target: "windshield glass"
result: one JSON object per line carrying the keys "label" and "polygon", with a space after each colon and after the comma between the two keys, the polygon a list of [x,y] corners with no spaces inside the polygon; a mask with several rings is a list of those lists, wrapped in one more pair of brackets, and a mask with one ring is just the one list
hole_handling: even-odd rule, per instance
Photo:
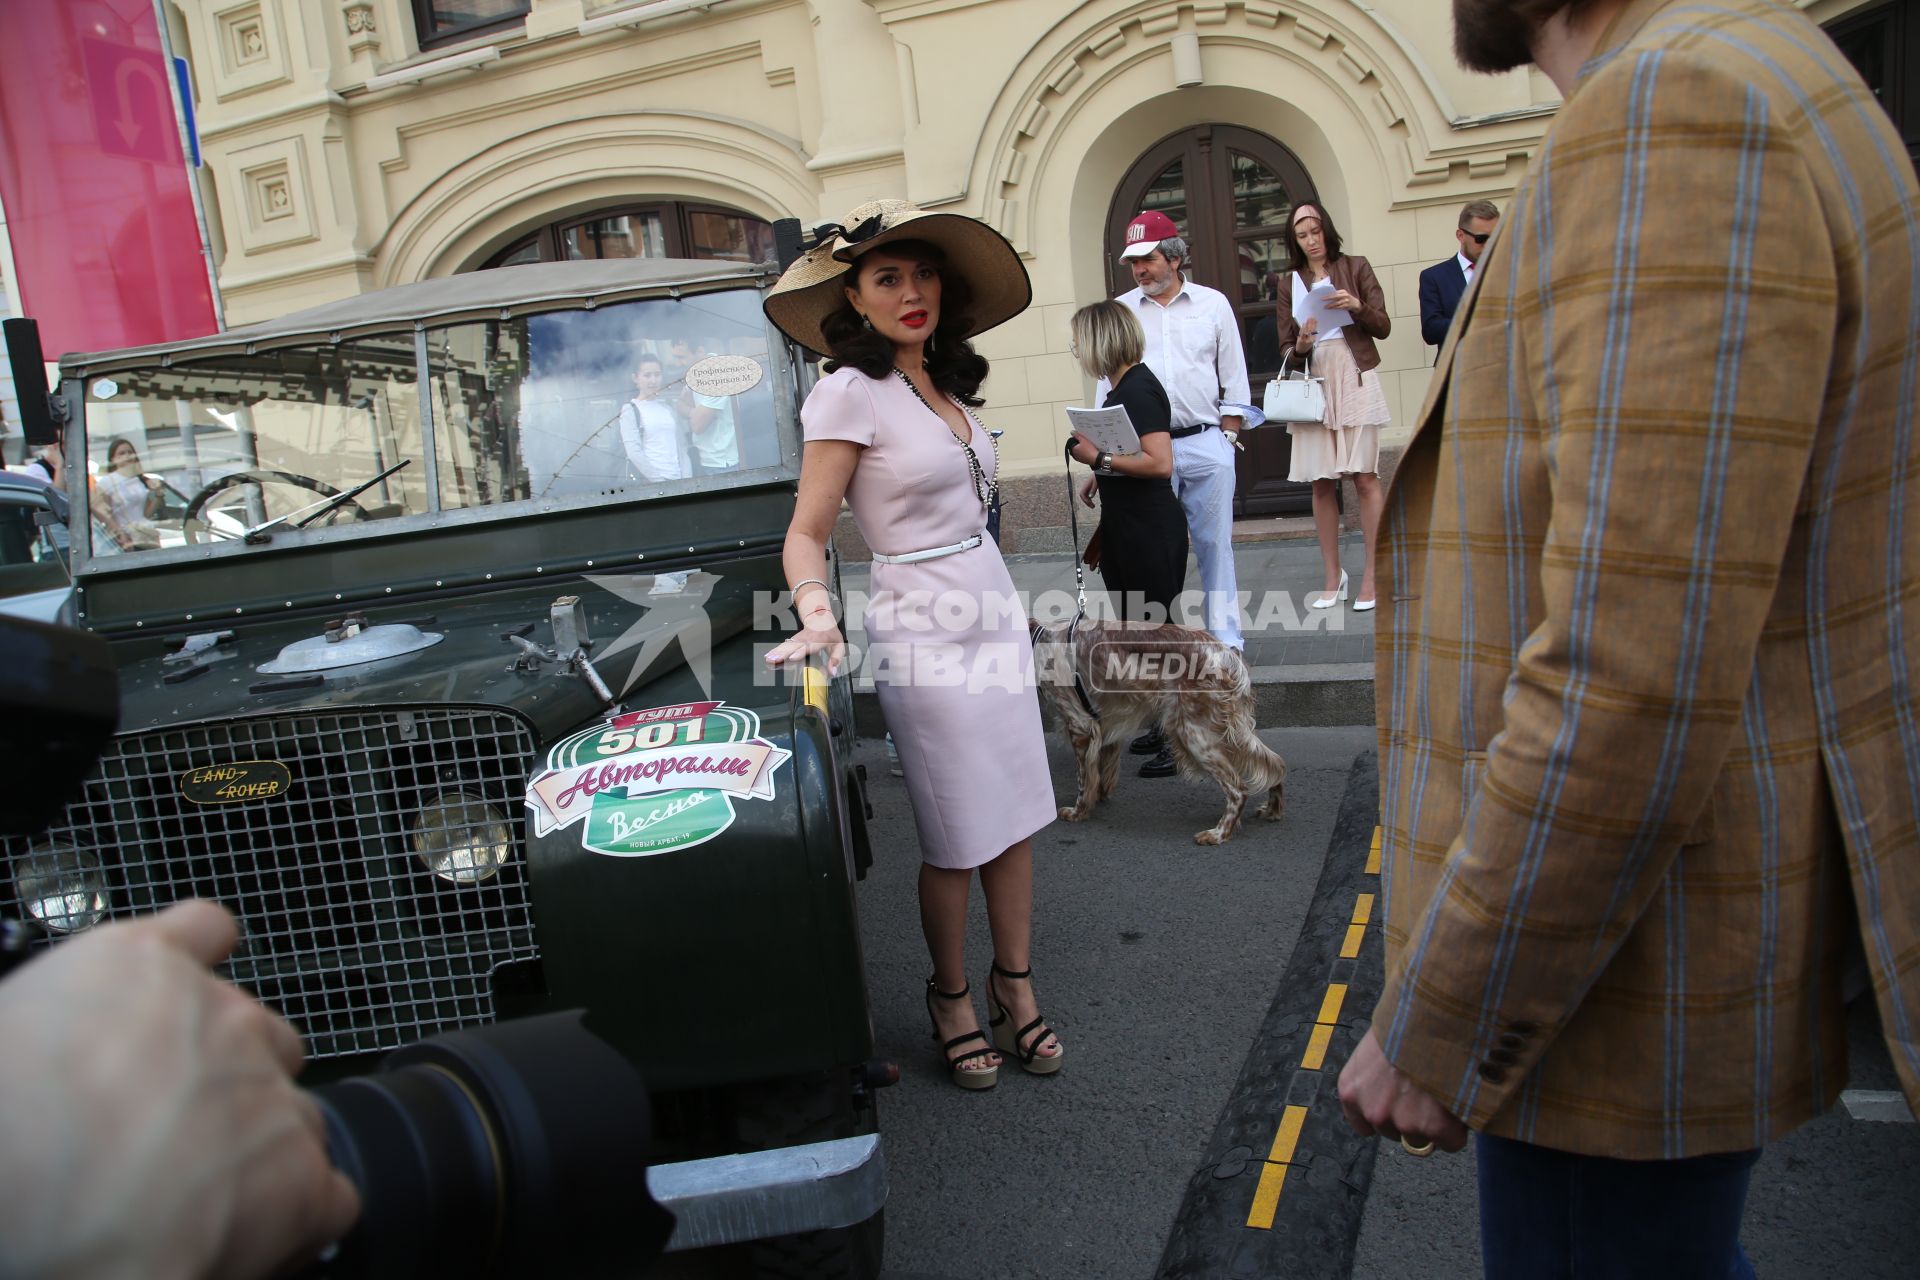
{"label": "windshield glass", "polygon": [[740,473],[776,466],[781,462],[765,326],[757,291],[733,291],[428,329],[428,364],[436,423],[439,500],[447,509],[584,495],[645,496],[692,487],[727,487]]}
{"label": "windshield glass", "polygon": [[[413,335],[405,333],[251,355],[228,355],[160,369],[125,371],[89,380],[87,387],[87,461],[93,556],[133,554],[183,545],[238,540],[245,531],[285,516],[288,524],[313,518],[313,526],[388,518],[429,511],[423,468]],[[402,462],[400,470],[328,512],[322,505]]]}
{"label": "windshield glass", "polygon": [[87,458],[93,556],[127,556],[204,543],[227,544],[437,512],[566,499],[620,500],[735,485],[784,461],[759,293],[748,289],[427,328],[427,393],[436,432],[432,459],[425,455],[414,333],[404,332],[94,376],[86,383]]}

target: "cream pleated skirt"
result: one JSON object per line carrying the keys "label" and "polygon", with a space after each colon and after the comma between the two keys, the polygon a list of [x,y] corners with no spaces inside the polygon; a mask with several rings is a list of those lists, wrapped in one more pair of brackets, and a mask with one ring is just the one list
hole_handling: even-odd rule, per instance
{"label": "cream pleated skirt", "polygon": [[1389,411],[1377,370],[1360,373],[1344,339],[1318,342],[1312,351],[1312,372],[1322,380],[1327,410],[1325,424],[1295,423],[1287,427],[1292,438],[1289,480],[1297,482],[1337,478],[1349,474],[1372,474],[1378,472],[1378,429],[1390,423]]}

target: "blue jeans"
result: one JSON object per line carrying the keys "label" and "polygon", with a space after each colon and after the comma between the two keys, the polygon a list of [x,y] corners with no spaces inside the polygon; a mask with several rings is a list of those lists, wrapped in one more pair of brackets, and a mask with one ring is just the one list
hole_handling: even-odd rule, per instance
{"label": "blue jeans", "polygon": [[1578,1155],[1483,1134],[1476,1136],[1483,1261],[1487,1280],[1752,1280],[1756,1274],[1737,1241],[1756,1150],[1667,1161],[1633,1161]]}

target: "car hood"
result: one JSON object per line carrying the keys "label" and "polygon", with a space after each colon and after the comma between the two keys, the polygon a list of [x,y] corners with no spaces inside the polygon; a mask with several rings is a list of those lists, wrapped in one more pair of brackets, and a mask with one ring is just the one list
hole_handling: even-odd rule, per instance
{"label": "car hood", "polygon": [[711,650],[750,628],[755,582],[751,574],[719,575],[696,571],[678,591],[654,591],[652,577],[551,579],[455,600],[433,600],[365,611],[366,626],[411,626],[429,643],[415,651],[306,675],[262,672],[288,645],[320,638],[329,620],[319,615],[236,625],[216,644],[191,655],[168,652],[180,642],[141,637],[115,642],[122,693],[122,732],[135,732],[216,719],[355,706],[410,704],[486,705],[510,709],[527,718],[543,738],[605,709],[585,678],[561,662],[531,661],[516,637],[546,649],[554,643],[549,610],[558,596],[577,595],[585,608],[594,666],[617,699],[692,664],[698,670]]}

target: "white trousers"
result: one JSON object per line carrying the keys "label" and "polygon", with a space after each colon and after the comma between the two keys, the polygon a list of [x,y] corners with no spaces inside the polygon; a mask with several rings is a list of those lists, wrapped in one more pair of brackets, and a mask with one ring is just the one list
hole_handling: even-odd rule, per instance
{"label": "white trousers", "polygon": [[1173,439],[1174,472],[1171,485],[1184,510],[1206,600],[1207,630],[1219,640],[1237,649],[1244,649],[1238,604],[1236,569],[1232,543],[1232,505],[1236,480],[1235,451],[1221,430],[1210,428],[1195,435]]}

